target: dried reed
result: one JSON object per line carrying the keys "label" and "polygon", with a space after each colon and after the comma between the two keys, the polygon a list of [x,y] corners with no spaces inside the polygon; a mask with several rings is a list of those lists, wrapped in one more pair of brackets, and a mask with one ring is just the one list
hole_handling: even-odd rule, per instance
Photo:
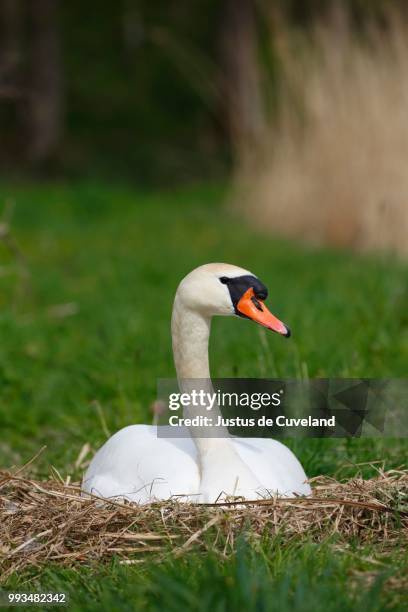
{"label": "dried reed", "polygon": [[319,542],[335,534],[337,546],[351,541],[380,543],[383,551],[406,543],[408,522],[408,470],[394,470],[386,472],[379,470],[377,476],[369,480],[358,478],[342,483],[330,478],[320,477],[312,481],[313,497],[292,499],[276,498],[254,502],[234,501],[220,505],[190,505],[175,500],[142,506],[116,502],[101,503],[100,499],[87,499],[80,496],[79,486],[65,485],[56,480],[40,481],[22,477],[20,471],[14,473],[0,472],[0,582],[4,584],[13,573],[50,563],[69,566],[107,560],[115,555],[125,564],[141,563],[152,555],[165,556],[170,555],[181,556],[191,549],[216,552],[225,557],[234,551],[237,536],[244,532],[254,543],[267,535],[279,535],[285,541],[306,538]]}
{"label": "dried reed", "polygon": [[408,38],[407,25],[393,16],[386,28],[372,27],[357,36],[347,25],[347,20],[323,23],[308,40],[294,39],[283,24],[271,34],[272,43],[280,59],[283,84],[281,89],[279,118],[270,122],[248,176],[242,177],[250,188],[239,204],[253,222],[273,233],[310,242],[367,251],[379,250],[408,255]]}

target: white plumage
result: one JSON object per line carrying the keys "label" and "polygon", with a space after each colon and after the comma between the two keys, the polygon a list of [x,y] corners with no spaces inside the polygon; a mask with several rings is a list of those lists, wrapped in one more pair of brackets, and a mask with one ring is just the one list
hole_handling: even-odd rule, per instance
{"label": "white plumage", "polygon": [[[301,464],[290,450],[278,441],[262,438],[234,438],[225,433],[225,437],[201,437],[198,431],[185,429],[183,437],[166,437],[166,431],[163,427],[158,437],[156,426],[132,425],[121,430],[112,436],[95,455],[83,479],[83,491],[105,498],[120,498],[139,503],[145,503],[177,497],[183,501],[212,502],[231,496],[253,499],[279,494],[283,496],[308,495],[311,491]],[[180,284],[175,297],[172,320],[173,351],[180,387],[186,379],[201,379],[206,386],[210,377],[208,361],[208,348],[211,316],[239,314],[240,306],[233,303],[232,294],[220,278],[236,279],[249,276],[257,280],[250,272],[227,264],[207,264],[191,272]],[[272,316],[261,301],[261,312],[249,317],[270,328],[285,334],[286,327]]]}

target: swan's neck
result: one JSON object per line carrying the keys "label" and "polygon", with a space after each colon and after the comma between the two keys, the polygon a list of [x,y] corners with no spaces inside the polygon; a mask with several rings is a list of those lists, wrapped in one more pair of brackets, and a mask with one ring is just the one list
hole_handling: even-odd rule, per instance
{"label": "swan's neck", "polygon": [[[176,294],[173,310],[172,321],[172,331],[173,351],[179,386],[181,392],[188,392],[195,388],[210,393],[214,392],[210,378],[208,351],[211,322],[211,318],[186,308]],[[241,459],[235,449],[226,427],[190,427],[190,434],[196,446],[201,470],[202,493],[209,498],[214,494],[207,491],[211,487],[218,495],[221,486],[231,494],[232,484],[225,482],[219,483],[220,465],[233,481],[239,478],[243,481],[257,483],[255,478]],[[206,412],[206,406],[201,406],[197,408],[184,408],[184,417],[192,417],[198,414],[211,416],[215,424],[220,413],[217,403],[210,412]]]}
{"label": "swan's neck", "polygon": [[174,360],[178,379],[210,379],[208,355],[208,349],[211,323],[211,319],[185,308],[176,295],[173,309],[172,320],[172,336]]}
{"label": "swan's neck", "polygon": [[[201,391],[210,394],[214,393],[210,377],[208,351],[211,322],[211,318],[192,311],[184,307],[176,295],[173,311],[172,322],[172,330],[173,352],[179,388],[182,393],[190,393],[194,390]],[[217,427],[190,427],[190,433],[197,445],[199,452],[204,452],[211,444],[215,437],[229,437],[227,428],[219,432]],[[210,416],[215,424],[220,413],[217,403],[212,407],[211,411],[206,411],[207,405],[204,401],[198,406],[185,406],[183,410],[183,416],[189,418],[196,416]]]}

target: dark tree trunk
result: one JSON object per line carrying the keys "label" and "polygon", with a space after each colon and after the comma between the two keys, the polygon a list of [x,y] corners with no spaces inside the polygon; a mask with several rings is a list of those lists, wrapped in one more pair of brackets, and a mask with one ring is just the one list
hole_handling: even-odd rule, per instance
{"label": "dark tree trunk", "polygon": [[254,0],[225,0],[223,20],[221,26],[220,54],[222,99],[224,107],[223,111],[227,132],[234,151],[240,155],[247,150],[251,150],[258,140],[264,125],[264,121],[259,66],[257,51],[257,37],[255,7]]}
{"label": "dark tree trunk", "polygon": [[11,99],[18,97],[21,93],[19,89],[19,70],[21,63],[21,29],[22,21],[21,8],[19,0],[0,0],[0,16],[1,28],[0,51],[0,98]]}
{"label": "dark tree trunk", "polygon": [[27,121],[28,141],[28,157],[31,163],[37,165],[50,160],[55,156],[61,138],[63,117],[62,108],[62,69],[58,22],[59,0],[28,0],[28,16],[30,24],[29,60],[28,81]]}

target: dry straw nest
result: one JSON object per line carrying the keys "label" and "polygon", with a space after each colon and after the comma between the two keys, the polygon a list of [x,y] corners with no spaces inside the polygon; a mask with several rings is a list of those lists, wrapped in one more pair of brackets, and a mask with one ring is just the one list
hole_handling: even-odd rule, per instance
{"label": "dry straw nest", "polygon": [[279,535],[284,541],[305,538],[318,542],[335,535],[336,545],[345,545],[351,541],[379,543],[383,551],[406,545],[408,521],[408,470],[377,471],[377,477],[367,480],[356,478],[343,483],[326,477],[312,479],[313,493],[312,497],[291,499],[275,498],[253,502],[232,501],[221,505],[195,505],[172,501],[156,503],[144,506],[115,502],[103,503],[98,499],[81,498],[79,486],[65,484],[55,479],[42,481],[25,478],[20,470],[13,473],[0,471],[0,582],[5,583],[13,572],[40,567],[47,563],[69,566],[104,561],[115,555],[125,564],[141,563],[153,555],[160,557],[185,554],[190,550],[215,551],[226,557],[234,550],[237,536],[242,533],[255,541],[267,535]]}

